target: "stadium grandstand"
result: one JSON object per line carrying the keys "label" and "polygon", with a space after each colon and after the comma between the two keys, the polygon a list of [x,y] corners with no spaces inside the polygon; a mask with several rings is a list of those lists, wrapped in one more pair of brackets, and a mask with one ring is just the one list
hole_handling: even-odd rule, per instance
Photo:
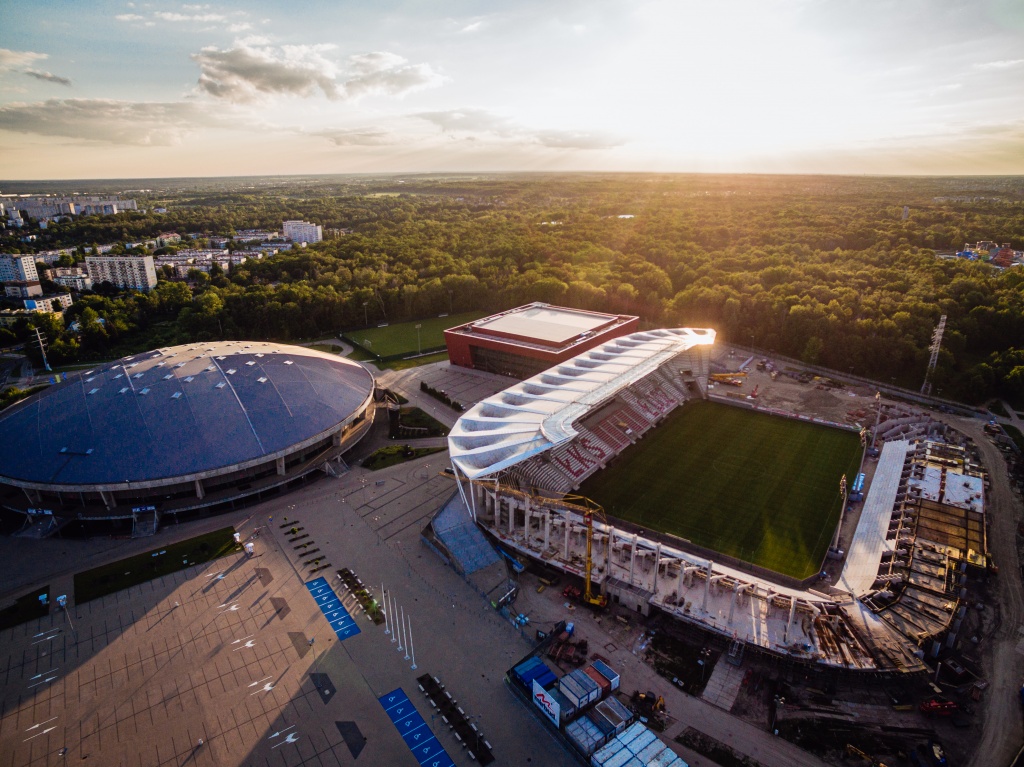
{"label": "stadium grandstand", "polygon": [[246,499],[264,497],[316,474],[344,471],[340,456],[366,434],[375,414],[374,379],[365,368],[344,358],[307,348],[260,342],[212,342],[159,349],[102,364],[12,406],[0,416],[0,501],[6,509],[26,514],[25,535],[45,536],[72,522],[129,521],[134,535],[153,534],[162,518],[213,507],[226,509]]}
{"label": "stadium grandstand", "polygon": [[873,610],[847,595],[832,596],[816,589],[817,578],[802,582],[769,573],[688,545],[687,541],[606,516],[594,503],[573,492],[688,401],[706,399],[713,330],[682,328],[636,332],[610,340],[487,398],[468,410],[453,427],[448,439],[453,470],[459,483],[459,505],[500,549],[582,578],[589,572],[593,585],[613,604],[644,615],[656,610],[724,637],[730,644],[730,654],[741,655],[745,648],[809,662],[861,671],[916,671],[923,668],[918,643],[897,632]]}

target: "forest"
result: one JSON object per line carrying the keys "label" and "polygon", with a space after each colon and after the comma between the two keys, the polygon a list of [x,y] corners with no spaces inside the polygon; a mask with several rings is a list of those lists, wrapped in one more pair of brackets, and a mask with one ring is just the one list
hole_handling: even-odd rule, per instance
{"label": "forest", "polygon": [[[201,238],[248,228],[278,228],[287,217],[309,220],[341,233],[309,247],[179,282],[163,281],[149,294],[83,294],[67,312],[65,327],[54,317],[36,319],[50,338],[51,361],[57,364],[110,357],[178,342],[223,338],[295,340],[334,334],[345,329],[472,310],[492,311],[534,301],[641,316],[642,326],[709,326],[724,340],[917,389],[923,379],[932,331],[942,314],[948,321],[934,381],[934,393],[975,404],[1000,395],[1024,407],[1024,270],[949,257],[968,242],[988,240],[1024,247],[1024,178],[902,178],[801,176],[571,174],[474,175],[134,181],[146,191],[117,188],[145,208],[166,207],[168,212],[82,218],[48,226],[29,244],[9,230],[0,239],[0,253],[77,246],[79,260],[95,244],[131,242],[171,230]],[[14,329],[24,341],[28,327]]]}

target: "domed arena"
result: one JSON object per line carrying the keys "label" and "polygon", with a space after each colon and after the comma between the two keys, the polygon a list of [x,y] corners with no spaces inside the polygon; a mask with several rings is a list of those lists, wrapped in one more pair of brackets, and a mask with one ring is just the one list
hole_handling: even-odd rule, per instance
{"label": "domed arena", "polygon": [[44,535],[70,520],[132,520],[135,535],[157,527],[161,517],[212,507],[229,508],[244,500],[275,493],[315,472],[336,473],[342,455],[368,431],[374,416],[374,378],[364,367],[339,356],[306,348],[267,342],[217,342],[169,347],[101,364],[10,408],[0,416],[0,492],[6,509],[26,513]]}

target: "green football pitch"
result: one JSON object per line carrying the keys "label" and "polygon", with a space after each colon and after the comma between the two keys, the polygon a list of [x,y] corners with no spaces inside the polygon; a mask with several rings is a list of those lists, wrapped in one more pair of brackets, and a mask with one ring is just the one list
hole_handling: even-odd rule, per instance
{"label": "green football pitch", "polygon": [[[420,349],[427,349],[445,346],[443,331],[487,315],[477,312],[469,312],[443,317],[439,317],[361,330],[346,332],[343,337],[379,357],[391,357],[399,355],[414,355]],[[422,325],[418,344],[416,324]]]}
{"label": "green football pitch", "polygon": [[706,401],[687,403],[606,468],[584,482],[578,493],[600,504],[608,515],[651,529],[683,538],[695,544],[801,580],[816,573],[824,559],[841,510],[840,480],[844,473],[852,483],[860,461],[861,447],[857,433]]}

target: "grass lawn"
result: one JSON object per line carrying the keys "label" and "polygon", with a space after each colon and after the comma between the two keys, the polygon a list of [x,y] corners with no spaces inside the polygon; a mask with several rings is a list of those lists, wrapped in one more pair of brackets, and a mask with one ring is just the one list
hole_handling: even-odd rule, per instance
{"label": "grass lawn", "polygon": [[437,362],[442,362],[448,359],[447,351],[437,352],[437,353],[383,363],[385,367],[394,370],[401,370]]}
{"label": "grass lawn", "polygon": [[233,527],[226,527],[215,531],[76,574],[74,578],[75,602],[80,604],[216,558],[241,550],[234,542],[233,535],[235,531]]}
{"label": "grass lawn", "polygon": [[[15,604],[0,610],[0,630],[6,629],[34,619],[40,618],[49,614],[50,606],[41,604],[38,597],[49,592],[49,586],[45,586],[37,590],[18,598]],[[50,601],[55,600],[55,596],[50,594]]]}
{"label": "grass lawn", "polygon": [[862,454],[857,433],[754,412],[723,404],[702,401],[686,404],[603,471],[586,480],[579,492],[603,506],[607,514],[648,528],[681,537],[693,543],[795,578],[810,577],[820,567],[835,529],[841,507],[840,478],[845,473],[852,484]]}
{"label": "grass lawn", "polygon": [[312,349],[331,354],[337,354],[342,351],[342,347],[336,346],[329,344],[321,344],[317,343],[315,344],[311,344],[307,347]]}
{"label": "grass lawn", "polygon": [[411,406],[400,408],[400,420],[402,426],[417,428],[424,428],[428,430],[426,436],[435,437],[448,435],[448,427],[420,408]]}
{"label": "grass lawn", "polygon": [[379,449],[363,460],[362,466],[373,471],[382,469],[421,457],[445,451],[447,447],[409,448],[405,445],[391,445]]}
{"label": "grass lawn", "polygon": [[[444,345],[443,330],[471,321],[487,315],[479,312],[470,312],[384,326],[345,333],[344,338],[363,347],[374,354],[385,357],[402,354],[416,354],[419,348],[427,349]],[[422,325],[420,332],[420,346],[417,345],[417,324]]]}

